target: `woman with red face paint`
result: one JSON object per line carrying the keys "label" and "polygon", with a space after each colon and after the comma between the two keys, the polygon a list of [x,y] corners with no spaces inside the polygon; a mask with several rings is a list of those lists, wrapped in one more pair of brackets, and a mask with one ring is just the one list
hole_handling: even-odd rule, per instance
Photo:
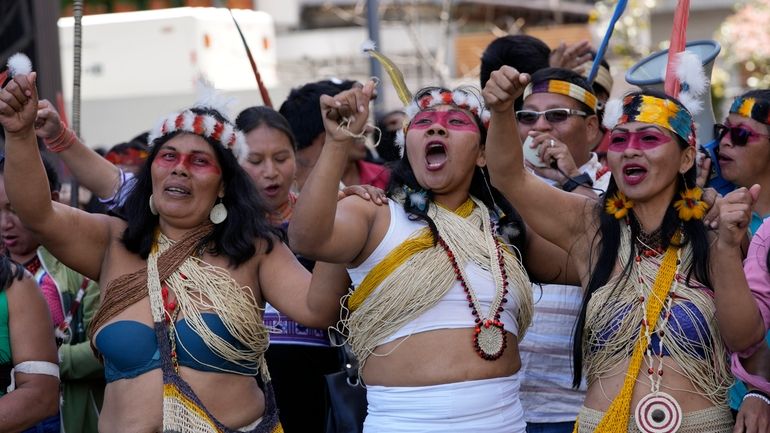
{"label": "woman with red face paint", "polygon": [[[572,254],[586,291],[575,337],[575,384],[579,382],[584,371],[587,376],[587,395],[576,426],[577,432],[656,432],[661,431],[731,433],[734,421],[725,400],[732,377],[728,354],[751,349],[763,339],[769,306],[758,303],[750,290],[732,285],[724,275],[741,271],[740,262],[717,261],[722,254],[733,254],[737,230],[748,221],[748,210],[756,191],[741,189],[726,197],[720,207],[719,240],[712,241],[701,219],[707,208],[695,186],[695,137],[692,115],[679,101],[661,93],[633,92],[606,109],[605,123],[611,131],[608,161],[613,177],[602,205],[543,185],[523,168],[521,149],[511,107],[514,99],[525,90],[530,77],[506,66],[493,74],[484,92],[485,101],[493,109],[488,142],[488,159],[493,183],[514,205],[519,204],[522,217],[533,229]],[[733,355],[733,366],[739,365],[738,355]]]}
{"label": "woman with red face paint", "polygon": [[92,323],[91,341],[104,360],[107,383],[99,431],[153,433],[161,431],[185,432],[268,432],[281,431],[264,359],[269,334],[261,319],[266,300],[307,326],[324,327],[335,320],[344,286],[330,283],[341,279],[331,270],[313,275],[314,290],[310,293],[311,275],[299,264],[264,216],[266,212],[248,175],[239,165],[239,158],[245,156],[245,140],[242,133],[218,110],[198,105],[162,119],[151,134],[152,150],[125,201],[125,220],[109,216],[90,214],[52,202],[36,145],[34,124],[37,106],[36,73],[16,76],[0,93],[0,122],[5,130],[6,144],[5,180],[7,192],[24,224],[65,264],[98,281],[103,289],[101,307]]}
{"label": "woman with red face paint", "polygon": [[[756,184],[761,186],[760,192],[751,209],[751,221],[747,228],[748,233],[752,240],[744,265],[747,283],[755,289],[762,289],[766,297],[770,297],[770,277],[767,270],[768,248],[767,238],[770,231],[770,224],[762,224],[770,213],[770,90],[752,90],[734,99],[725,122],[714,126],[715,138],[719,139],[718,161],[722,177],[740,187],[750,187]],[[729,403],[733,410],[743,412],[739,416],[739,424],[750,414],[763,413],[770,416],[770,403],[754,397],[753,393],[747,394],[748,390],[744,382],[738,380],[729,393]],[[770,334],[766,334],[765,342],[770,345]],[[736,277],[735,284],[742,279]]]}
{"label": "woman with red face paint", "polygon": [[402,158],[392,166],[388,205],[380,207],[356,198],[334,200],[349,146],[365,126],[373,84],[320,100],[328,139],[297,203],[289,231],[292,247],[301,253],[323,261],[346,263],[354,288],[347,298],[341,324],[349,332],[348,341],[361,363],[360,372],[367,389],[368,409],[364,432],[460,432],[471,431],[524,432],[525,425],[518,396],[520,359],[517,346],[531,320],[532,294],[520,251],[524,251],[534,279],[550,279],[540,274],[558,268],[562,255],[549,248],[539,236],[529,235],[514,210],[487,182],[484,147],[487,115],[478,95],[467,89],[425,88],[415,94],[405,111],[407,119],[396,140],[402,145]]}

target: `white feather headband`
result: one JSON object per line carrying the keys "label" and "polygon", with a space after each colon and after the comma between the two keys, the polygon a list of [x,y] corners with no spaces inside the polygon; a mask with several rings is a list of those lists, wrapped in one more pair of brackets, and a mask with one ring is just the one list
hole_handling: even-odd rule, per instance
{"label": "white feather headband", "polygon": [[159,121],[149,134],[149,141],[152,146],[157,139],[167,135],[179,131],[190,133],[215,141],[233,153],[240,164],[245,160],[247,153],[247,147],[244,134],[228,121],[221,121],[209,114],[198,114],[190,110],[186,110],[176,113],[172,113]]}
{"label": "white feather headband", "polygon": [[215,141],[233,153],[239,163],[244,162],[248,152],[245,136],[225,115],[235,99],[226,97],[215,90],[207,81],[200,79],[197,86],[198,94],[198,100],[192,107],[201,109],[217,111],[225,120],[223,121],[210,114],[198,114],[189,109],[179,112],[172,113],[161,119],[151,131],[148,138],[151,145],[158,139],[166,135],[179,131],[191,133]]}

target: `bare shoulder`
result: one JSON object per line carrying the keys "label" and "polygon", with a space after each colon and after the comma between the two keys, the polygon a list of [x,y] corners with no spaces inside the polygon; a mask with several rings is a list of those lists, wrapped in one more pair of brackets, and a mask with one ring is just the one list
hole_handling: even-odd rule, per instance
{"label": "bare shoulder", "polygon": [[30,306],[38,304],[43,305],[45,301],[39,288],[32,275],[23,268],[12,262],[8,261],[9,269],[3,271],[10,272],[11,277],[8,282],[8,286],[4,290],[8,299],[9,308],[13,310],[18,310],[21,306],[25,311]]}

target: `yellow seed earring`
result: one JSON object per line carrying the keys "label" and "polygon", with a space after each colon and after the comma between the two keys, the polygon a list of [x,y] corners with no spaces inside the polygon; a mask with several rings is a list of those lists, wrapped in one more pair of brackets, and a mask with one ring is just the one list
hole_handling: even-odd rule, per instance
{"label": "yellow seed earring", "polygon": [[709,208],[709,205],[701,199],[703,191],[700,187],[688,188],[685,183],[685,189],[680,192],[681,199],[675,202],[674,206],[678,213],[679,218],[684,221],[690,221],[691,219],[702,220]]}
{"label": "yellow seed earring", "polygon": [[606,199],[605,206],[605,211],[619,220],[625,218],[628,214],[629,210],[634,207],[633,200],[628,199],[621,191],[617,191],[613,196]]}

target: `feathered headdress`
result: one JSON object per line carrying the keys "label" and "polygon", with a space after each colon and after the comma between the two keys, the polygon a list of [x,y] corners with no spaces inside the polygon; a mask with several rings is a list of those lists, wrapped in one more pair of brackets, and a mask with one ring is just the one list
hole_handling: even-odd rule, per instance
{"label": "feathered headdress", "polygon": [[[606,32],[598,49],[589,73],[587,77],[588,84],[592,86],[596,78],[600,68],[601,62],[603,59],[616,24],[625,9],[627,4],[627,0],[619,0],[611,18]],[[606,89],[609,91],[612,89]]]}
{"label": "feathered headdress", "polygon": [[16,53],[9,58],[7,63],[9,76],[11,79],[17,75],[26,75],[32,73],[32,63],[28,56],[23,53]]}
{"label": "feathered headdress", "polygon": [[214,141],[231,151],[239,162],[243,162],[247,156],[248,150],[244,134],[229,119],[229,108],[235,100],[218,93],[205,79],[200,79],[197,86],[198,99],[192,108],[209,109],[218,112],[224,121],[210,114],[199,114],[189,109],[172,113],[158,121],[157,125],[151,130],[148,138],[150,145],[163,136],[179,131],[195,134]]}
{"label": "feathered headdress", "polygon": [[405,105],[405,118],[403,127],[396,132],[395,143],[398,147],[400,156],[404,156],[405,134],[409,125],[416,114],[423,110],[439,105],[452,105],[470,112],[477,117],[483,126],[487,127],[491,116],[484,106],[481,98],[461,89],[452,90],[438,89],[413,97],[406,84],[403,75],[394,62],[383,54],[377,51],[372,41],[365,41],[362,45],[362,51],[376,59],[381,63],[391,79],[401,102]]}
{"label": "feathered headdress", "polygon": [[701,60],[697,55],[685,51],[687,21],[689,8],[689,0],[680,0],[677,6],[665,74],[665,92],[672,100],[646,95],[632,95],[625,97],[622,101],[616,100],[609,101],[606,106],[603,123],[606,128],[611,129],[620,124],[638,121],[655,124],[671,131],[691,145],[695,147],[695,131],[694,116],[703,111],[702,95],[708,90],[709,82],[705,74]]}
{"label": "feathered headdress", "polygon": [[257,83],[264,105],[270,108],[273,108],[273,106],[267,89],[263,82],[255,61],[252,54],[245,37],[231,9],[228,9],[231,15],[233,21],[239,34],[244,47]]}
{"label": "feathered headdress", "polygon": [[770,125],[770,102],[753,97],[739,96],[733,102],[729,112],[732,114],[737,114],[741,116],[755,120],[766,125]]}

